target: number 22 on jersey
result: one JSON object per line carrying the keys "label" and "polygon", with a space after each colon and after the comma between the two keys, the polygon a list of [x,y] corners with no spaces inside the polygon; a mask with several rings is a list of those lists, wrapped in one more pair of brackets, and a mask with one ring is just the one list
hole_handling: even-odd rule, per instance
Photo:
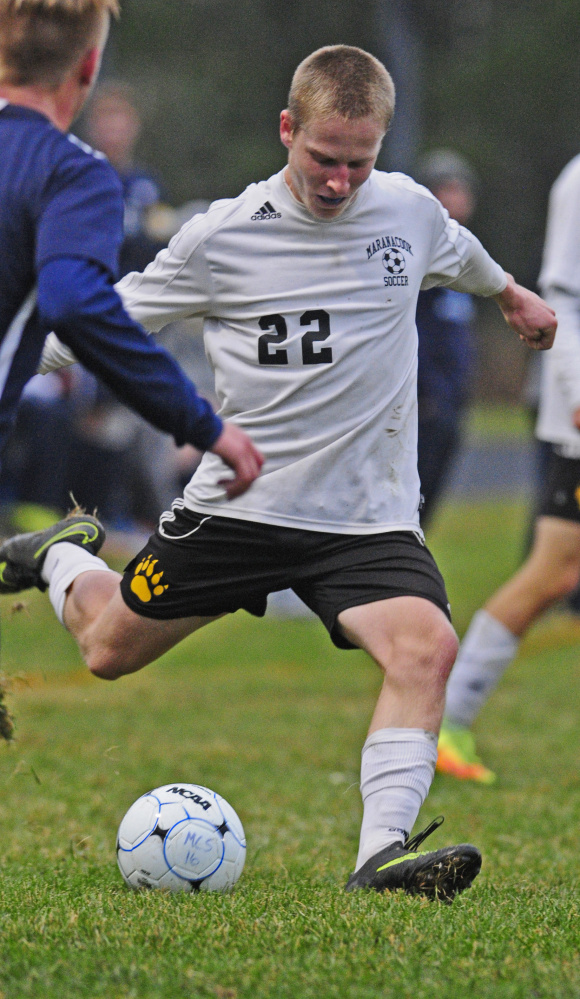
{"label": "number 22 on jersey", "polygon": [[[310,310],[303,313],[300,318],[300,327],[312,327],[301,337],[302,361],[304,365],[332,363],[332,347],[314,347],[319,343],[326,340],[330,335],[330,316],[325,310]],[[288,365],[288,353],[286,347],[280,346],[288,337],[288,329],[286,320],[281,314],[271,314],[260,318],[259,323],[260,328],[265,331],[275,330],[275,332],[264,332],[258,339],[258,358],[260,364],[269,365]]]}

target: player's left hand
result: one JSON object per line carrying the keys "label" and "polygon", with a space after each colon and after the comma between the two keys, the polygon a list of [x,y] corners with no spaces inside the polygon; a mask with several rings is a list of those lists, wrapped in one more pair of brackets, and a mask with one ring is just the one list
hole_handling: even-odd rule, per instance
{"label": "player's left hand", "polygon": [[557,327],[557,321],[555,313],[537,294],[517,284],[511,275],[507,275],[508,283],[504,291],[494,297],[498,304],[507,323],[531,349],[544,350],[552,347]]}

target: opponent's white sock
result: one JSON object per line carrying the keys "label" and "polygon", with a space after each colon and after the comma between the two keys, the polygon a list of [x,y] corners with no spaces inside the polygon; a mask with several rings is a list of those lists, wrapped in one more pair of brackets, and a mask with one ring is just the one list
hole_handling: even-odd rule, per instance
{"label": "opponent's white sock", "polygon": [[420,729],[396,728],[386,728],[374,732],[367,738],[362,751],[361,774],[361,792],[364,808],[356,870],[382,848],[394,842],[404,842],[414,825],[420,808],[426,797],[433,779],[437,754],[437,734]]}
{"label": "opponent's white sock", "polygon": [[495,687],[507,667],[515,657],[521,640],[485,610],[480,610],[475,615],[461,644],[456,662],[450,675],[447,685],[445,718],[453,724],[470,727],[479,711]]}
{"label": "opponent's white sock", "polygon": [[67,589],[79,574],[89,571],[112,571],[103,560],[81,547],[68,542],[58,542],[49,548],[41,572],[41,577],[49,586],[49,597],[58,619],[64,625],[63,615]]}

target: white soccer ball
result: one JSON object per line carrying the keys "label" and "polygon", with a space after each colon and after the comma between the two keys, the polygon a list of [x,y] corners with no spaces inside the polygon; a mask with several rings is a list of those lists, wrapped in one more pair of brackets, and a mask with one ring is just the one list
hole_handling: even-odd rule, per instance
{"label": "white soccer ball", "polygon": [[234,810],[223,797],[203,786],[185,783],[174,783],[157,788],[140,797],[127,812],[120,824],[117,840],[117,860],[123,878],[132,889],[156,888],[174,891],[230,891],[239,879],[244,867],[246,844],[242,823]]}

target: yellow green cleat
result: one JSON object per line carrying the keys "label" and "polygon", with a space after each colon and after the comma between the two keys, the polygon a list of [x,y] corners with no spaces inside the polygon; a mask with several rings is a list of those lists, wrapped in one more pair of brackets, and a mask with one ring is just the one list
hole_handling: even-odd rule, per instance
{"label": "yellow green cleat", "polygon": [[496,774],[485,766],[476,753],[475,740],[470,728],[454,725],[444,720],[439,736],[436,770],[463,780],[469,780],[485,784],[493,784],[496,780]]}

